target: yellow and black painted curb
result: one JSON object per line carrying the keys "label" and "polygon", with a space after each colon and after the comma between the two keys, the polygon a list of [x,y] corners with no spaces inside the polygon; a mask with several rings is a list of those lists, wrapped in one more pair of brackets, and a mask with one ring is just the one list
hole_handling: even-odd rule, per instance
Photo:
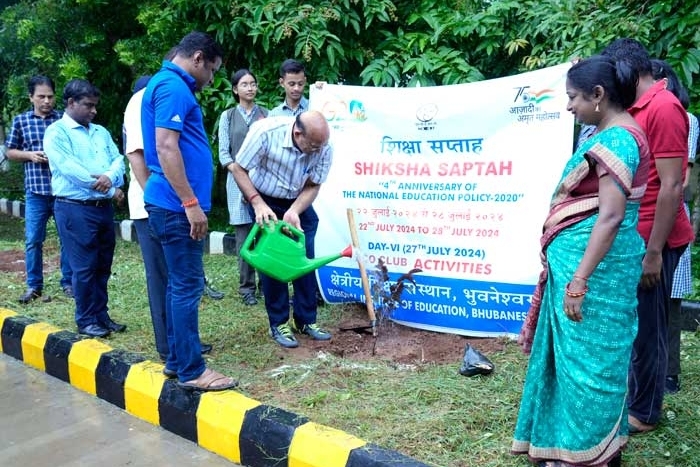
{"label": "yellow and black painted curb", "polygon": [[101,341],[83,336],[22,316],[11,310],[0,307],[0,351],[44,372],[115,405],[135,416],[166,429],[238,464],[255,467],[427,467],[427,465],[399,453],[376,446],[341,431],[311,422],[305,417],[258,402],[232,390],[205,393],[183,389],[162,374],[163,366],[131,353],[114,349]]}

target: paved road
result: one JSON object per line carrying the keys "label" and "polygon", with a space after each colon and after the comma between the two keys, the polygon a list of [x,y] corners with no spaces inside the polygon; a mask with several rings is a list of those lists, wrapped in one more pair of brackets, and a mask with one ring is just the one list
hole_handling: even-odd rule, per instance
{"label": "paved road", "polygon": [[28,366],[0,352],[0,466],[65,467],[86,467],[90,466],[113,467],[125,466],[134,467],[185,467],[205,465],[209,467],[233,467],[237,465],[163,429],[145,422],[98,398],[85,393],[62,381]]}

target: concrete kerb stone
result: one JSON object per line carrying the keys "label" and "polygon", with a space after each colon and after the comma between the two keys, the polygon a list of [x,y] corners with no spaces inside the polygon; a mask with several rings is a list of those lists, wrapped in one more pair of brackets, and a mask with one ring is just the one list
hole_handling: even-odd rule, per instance
{"label": "concrete kerb stone", "polygon": [[311,422],[308,418],[258,402],[232,390],[212,393],[185,390],[162,374],[163,365],[149,361],[136,354],[114,349],[104,342],[69,332],[18,314],[12,310],[0,308],[0,351],[119,407],[137,417],[166,429],[238,464],[254,467],[427,467],[427,465],[394,451],[384,449],[341,431]]}
{"label": "concrete kerb stone", "polygon": [[[103,341],[85,337],[21,315],[12,310],[0,308],[0,351],[119,407],[137,417],[166,429],[238,464],[254,467],[425,467],[428,466],[396,451],[385,449],[339,430],[314,423],[307,418],[254,400],[234,390],[210,393],[185,390],[162,374],[163,365],[145,359],[141,356],[112,348]],[[222,234],[210,237],[206,251],[232,254],[236,245],[233,236]],[[116,234],[126,241],[133,241],[136,237],[131,221],[115,223]],[[0,199],[0,211],[17,217],[23,217],[23,204]]]}
{"label": "concrete kerb stone", "polygon": [[[211,231],[205,240],[204,250],[208,254],[220,254],[235,255],[235,236],[224,232]],[[117,238],[131,242],[137,242],[137,234],[132,220],[124,220],[120,221],[115,221],[115,231]],[[24,203],[20,201],[14,201],[2,198],[0,201],[0,212],[15,217],[24,218],[25,214],[25,210]]]}
{"label": "concrete kerb stone", "polygon": [[14,201],[2,198],[4,199],[0,199],[0,212],[16,217],[24,218],[24,204],[20,201]]}

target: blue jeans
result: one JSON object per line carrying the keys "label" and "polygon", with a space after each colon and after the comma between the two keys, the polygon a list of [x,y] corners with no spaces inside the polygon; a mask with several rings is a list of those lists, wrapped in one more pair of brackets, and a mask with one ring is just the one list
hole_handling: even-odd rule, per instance
{"label": "blue jeans", "polygon": [[156,349],[160,356],[166,358],[169,353],[166,322],[166,293],[168,282],[168,273],[163,248],[151,230],[148,219],[137,219],[133,221],[136,230],[138,241],[142,254],[144,265],[151,318],[155,339]]}
{"label": "blue jeans", "polygon": [[[49,219],[54,213],[54,196],[42,195],[26,191],[25,196],[25,248],[26,280],[28,288],[43,290],[43,246],[46,236],[46,226]],[[61,287],[71,286],[72,278],[72,273],[62,241],[60,241],[60,264],[62,275],[60,282]]]}
{"label": "blue jeans", "polygon": [[[316,290],[317,290],[315,272],[310,272],[292,282],[294,292],[293,301],[293,318],[296,324],[300,327],[306,324],[316,323],[317,313]],[[288,284],[277,280],[259,272],[270,327],[276,327],[289,321],[289,293]],[[319,220],[312,206],[299,215],[301,228],[305,236],[306,257],[314,258],[315,254],[314,243]],[[277,216],[281,220],[284,214],[295,200],[280,199],[261,195],[264,200]],[[254,210],[249,203],[248,208],[253,219],[255,218]]]}
{"label": "blue jeans", "polygon": [[116,241],[114,226],[113,208],[111,204],[102,207],[86,206],[55,200],[55,217],[59,233],[72,271],[72,284],[75,297],[75,320],[79,329],[95,324],[104,326],[109,321],[108,308],[108,295],[107,286],[110,275]]}
{"label": "blue jeans", "polygon": [[166,210],[152,205],[145,205],[149,215],[149,226],[162,247],[167,267],[168,277],[166,292],[166,319],[167,337],[169,349],[166,368],[177,371],[179,380],[184,382],[198,378],[205,371],[205,364],[201,354],[198,326],[198,309],[204,287],[203,252],[204,240],[193,240],[190,236],[190,224],[185,214]]}

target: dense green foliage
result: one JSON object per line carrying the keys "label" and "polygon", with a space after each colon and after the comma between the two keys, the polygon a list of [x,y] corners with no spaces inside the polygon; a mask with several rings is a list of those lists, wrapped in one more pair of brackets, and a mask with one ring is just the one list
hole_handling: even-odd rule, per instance
{"label": "dense green foliage", "polygon": [[35,73],[47,74],[56,80],[58,94],[69,78],[84,77],[95,83],[103,92],[97,121],[106,125],[117,139],[120,135],[122,113],[138,75],[155,72],[164,54],[189,30],[202,30],[211,33],[225,48],[224,64],[212,87],[202,92],[203,109],[210,133],[214,136],[218,115],[232,104],[228,76],[238,68],[249,67],[257,74],[260,85],[259,102],[273,106],[281,100],[282,90],[277,84],[279,63],[293,56],[305,61],[310,80],[379,86],[439,85],[469,82],[508,75],[596,53],[617,36],[635,37],[647,45],[652,55],[669,60],[691,91],[691,103],[699,102],[700,90],[692,85],[700,70],[700,11],[694,3],[675,0],[640,2],[629,0],[399,0],[318,0],[306,3],[288,0],[168,0],[23,0],[5,8],[0,16],[0,125],[5,127],[13,115],[27,108],[26,80]]}

